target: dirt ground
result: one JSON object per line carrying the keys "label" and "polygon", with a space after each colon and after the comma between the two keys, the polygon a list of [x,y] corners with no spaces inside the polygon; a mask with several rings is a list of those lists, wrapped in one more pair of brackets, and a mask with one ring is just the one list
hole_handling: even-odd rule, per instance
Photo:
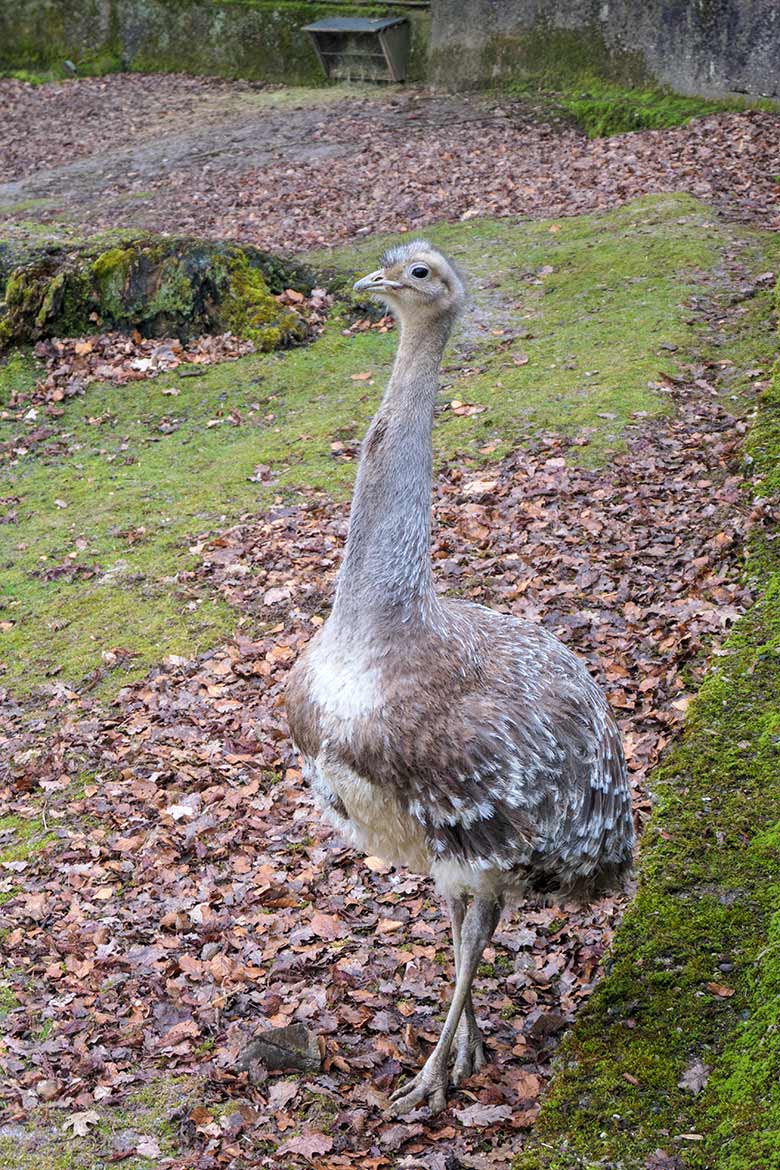
{"label": "dirt ground", "polygon": [[83,234],[117,225],[236,238],[275,250],[298,252],[379,231],[415,229],[435,220],[514,214],[538,217],[575,214],[613,206],[650,191],[687,191],[765,227],[780,226],[780,140],[777,115],[762,113],[712,115],[675,130],[650,131],[590,141],[572,125],[531,103],[467,95],[443,95],[421,90],[349,89],[297,90],[179,76],[116,75],[41,87],[0,79],[0,156],[4,160],[0,193],[0,221],[68,224]]}

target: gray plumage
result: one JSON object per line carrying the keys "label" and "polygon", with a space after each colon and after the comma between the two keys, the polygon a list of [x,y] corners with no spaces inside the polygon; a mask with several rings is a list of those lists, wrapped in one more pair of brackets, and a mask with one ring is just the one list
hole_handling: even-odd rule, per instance
{"label": "gray plumage", "polygon": [[286,703],[293,737],[304,757],[305,773],[331,823],[360,850],[432,875],[451,909],[458,981],[453,1002],[439,1042],[417,1079],[396,1094],[395,1113],[405,1112],[426,1100],[436,1109],[444,1106],[450,1048],[457,1040],[454,1083],[476,1070],[485,1058],[471,1003],[470,982],[506,897],[532,890],[549,896],[586,895],[619,883],[631,863],[633,836],[630,796],[619,734],[604,698],[581,662],[544,628],[467,602],[440,598],[434,590],[430,557],[433,410],[442,351],[465,296],[456,268],[423,240],[387,252],[379,269],[355,285],[386,300],[401,322],[401,338],[390,382],[364,443],[333,613],[292,670]]}

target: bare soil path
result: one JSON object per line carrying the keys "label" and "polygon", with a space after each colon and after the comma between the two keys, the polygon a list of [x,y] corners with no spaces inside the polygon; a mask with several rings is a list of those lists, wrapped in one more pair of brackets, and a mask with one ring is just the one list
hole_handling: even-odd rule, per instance
{"label": "bare soil path", "polygon": [[555,117],[542,122],[531,103],[415,90],[288,90],[180,76],[115,75],[38,88],[15,81],[0,81],[0,217],[13,221],[66,222],[83,233],[118,225],[226,236],[274,249],[297,252],[354,238],[373,231],[416,229],[431,221],[486,215],[569,215],[611,206],[650,191],[683,191],[717,202],[733,214],[769,227],[780,227],[780,117],[767,113],[713,115],[676,130],[650,131],[591,141]]}

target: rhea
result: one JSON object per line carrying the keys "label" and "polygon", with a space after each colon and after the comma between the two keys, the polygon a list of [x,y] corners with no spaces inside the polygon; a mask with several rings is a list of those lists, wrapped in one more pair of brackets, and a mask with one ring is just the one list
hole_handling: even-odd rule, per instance
{"label": "rhea", "polygon": [[631,863],[634,830],[621,738],[603,696],[582,662],[541,625],[437,593],[433,582],[430,546],[434,405],[443,350],[466,297],[456,267],[426,242],[419,239],[386,252],[380,267],[353,286],[385,302],[400,323],[400,339],[389,383],[363,442],[344,555],[331,614],[292,669],[286,705],[293,738],[304,758],[304,773],[330,822],[358,849],[433,878],[451,915],[456,985],[439,1039],[416,1077],[392,1095],[390,1112],[398,1116],[425,1103],[435,1112],[445,1107],[449,1079],[456,1085],[480,1069],[486,1057],[472,1002],[472,980],[506,902],[536,893],[554,899],[591,897],[622,882]]}

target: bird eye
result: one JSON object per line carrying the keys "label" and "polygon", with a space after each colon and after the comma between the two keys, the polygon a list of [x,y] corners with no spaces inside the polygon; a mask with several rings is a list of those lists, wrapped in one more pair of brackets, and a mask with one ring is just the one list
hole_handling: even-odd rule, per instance
{"label": "bird eye", "polygon": [[412,276],[419,279],[423,279],[429,275],[429,269],[423,265],[416,265],[410,269]]}

